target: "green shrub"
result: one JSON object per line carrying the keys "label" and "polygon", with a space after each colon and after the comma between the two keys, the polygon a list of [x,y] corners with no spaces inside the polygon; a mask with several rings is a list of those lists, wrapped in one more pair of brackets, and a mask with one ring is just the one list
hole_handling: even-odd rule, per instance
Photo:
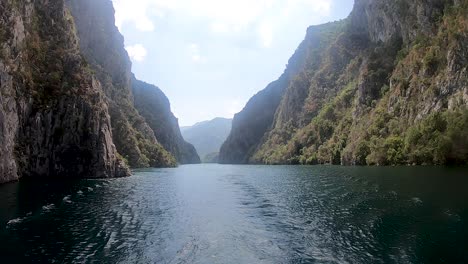
{"label": "green shrub", "polygon": [[356,165],[365,165],[367,164],[366,159],[369,154],[370,154],[370,150],[369,143],[366,141],[361,141],[358,145],[356,152],[356,156],[355,159]]}
{"label": "green shrub", "polygon": [[367,164],[372,165],[396,165],[404,163],[406,158],[404,151],[404,140],[399,137],[395,136],[391,136],[385,139],[376,137],[372,138],[370,147],[371,153],[366,159]]}
{"label": "green shrub", "polygon": [[409,52],[409,49],[408,48],[404,48],[402,49],[398,52],[396,57],[395,64],[399,63],[401,61],[408,56]]}
{"label": "green shrub", "polygon": [[440,56],[440,52],[438,48],[436,47],[431,47],[423,59],[423,62],[424,66],[429,72],[431,74],[435,73],[438,69],[441,60]]}
{"label": "green shrub", "polygon": [[432,114],[409,129],[406,134],[405,141],[405,149],[408,154],[410,163],[419,164],[464,164],[468,159],[468,109],[460,109],[460,110],[440,112]]}

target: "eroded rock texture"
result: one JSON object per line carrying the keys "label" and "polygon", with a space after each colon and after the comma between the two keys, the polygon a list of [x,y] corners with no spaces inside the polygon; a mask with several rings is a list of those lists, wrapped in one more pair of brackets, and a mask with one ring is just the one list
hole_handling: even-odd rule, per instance
{"label": "eroded rock texture", "polygon": [[[177,162],[195,161],[198,157],[196,152],[190,152],[185,156],[181,155],[172,148],[165,149],[166,139],[159,141],[155,132],[162,130],[158,123],[150,126],[136,108],[132,91],[133,76],[130,61],[124,47],[123,38],[115,27],[114,12],[111,0],[33,0],[27,1],[5,0],[0,3],[0,182],[12,181],[24,176],[35,177],[118,177],[131,175],[128,167],[159,167],[176,166]],[[177,121],[166,133],[177,140],[180,133]],[[161,120],[174,117],[165,104],[156,110],[164,110]],[[190,149],[190,145],[180,144],[181,148]]]}
{"label": "eroded rock texture", "polygon": [[107,104],[100,83],[90,71],[80,54],[77,37],[75,33],[73,19],[62,1],[38,1],[21,2],[15,1],[1,1],[0,6],[0,45],[0,85],[1,89],[0,106],[0,124],[1,130],[0,139],[2,151],[0,158],[0,182],[15,180],[22,176],[105,177],[129,176],[128,168],[118,156],[112,138],[111,124]]}
{"label": "eroded rock texture", "polygon": [[153,85],[134,79],[133,82],[133,91],[135,99],[135,105],[138,110],[145,119],[153,131],[155,135],[164,147],[168,151],[175,156],[178,161],[183,164],[197,164],[201,162],[199,157],[193,145],[189,144],[183,138],[179,126],[178,121],[171,111],[169,100],[159,88]]}
{"label": "eroded rock texture", "polygon": [[305,39],[292,59],[301,63],[290,63],[284,73],[291,73],[272,91],[271,85],[254,97],[234,119],[232,133],[221,150],[220,162],[227,163],[304,164],[326,163],[331,164],[382,165],[399,164],[440,164],[457,163],[465,164],[468,160],[468,91],[467,84],[468,2],[455,0],[412,1],[356,0],[354,9],[348,18],[342,21],[309,28]]}

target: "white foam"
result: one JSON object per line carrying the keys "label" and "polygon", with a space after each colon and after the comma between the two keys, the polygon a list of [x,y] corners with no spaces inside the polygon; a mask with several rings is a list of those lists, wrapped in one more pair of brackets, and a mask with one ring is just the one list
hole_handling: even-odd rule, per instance
{"label": "white foam", "polygon": [[69,203],[73,202],[69,199],[71,199],[71,197],[72,196],[68,195],[63,198],[63,202]]}
{"label": "white foam", "polygon": [[89,191],[93,191],[94,189],[90,187],[87,187],[88,192]]}
{"label": "white foam", "polygon": [[52,210],[55,209],[55,205],[53,204],[48,204],[50,205],[46,205],[42,207],[43,211],[46,211],[47,212]]}
{"label": "white foam", "polygon": [[451,211],[452,210],[447,209],[444,213],[450,218],[456,221],[460,221],[461,219],[461,218],[458,214]]}
{"label": "white foam", "polygon": [[7,225],[13,225],[18,224],[24,221],[25,218],[14,218],[16,219],[12,219],[7,222]]}
{"label": "white foam", "polygon": [[414,197],[411,199],[414,203],[418,204],[422,204],[423,202],[420,198],[416,197]]}
{"label": "white foam", "polygon": [[84,193],[80,190],[78,191],[77,192],[78,195],[82,195]]}

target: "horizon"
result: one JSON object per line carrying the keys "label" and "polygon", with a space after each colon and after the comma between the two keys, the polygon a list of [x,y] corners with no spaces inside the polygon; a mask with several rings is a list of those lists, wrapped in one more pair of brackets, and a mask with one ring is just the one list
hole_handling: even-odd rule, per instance
{"label": "horizon", "polygon": [[124,37],[126,49],[132,62],[132,70],[138,79],[155,85],[163,91],[171,102],[171,110],[178,119],[180,126],[189,126],[218,117],[231,118],[243,109],[249,99],[279,77],[284,70],[289,59],[304,38],[309,26],[322,24],[346,18],[352,9],[354,1],[326,0],[264,0],[253,3],[246,0],[236,1],[227,1],[204,0],[195,2],[188,0],[113,0],[116,16],[116,25]]}
{"label": "horizon", "polygon": [[196,126],[207,122],[211,122],[217,119],[223,119],[232,121],[233,119],[234,118],[219,117],[215,117],[215,118],[208,120],[206,120],[200,121],[191,125],[184,126],[180,126],[181,129],[186,128],[191,128]]}

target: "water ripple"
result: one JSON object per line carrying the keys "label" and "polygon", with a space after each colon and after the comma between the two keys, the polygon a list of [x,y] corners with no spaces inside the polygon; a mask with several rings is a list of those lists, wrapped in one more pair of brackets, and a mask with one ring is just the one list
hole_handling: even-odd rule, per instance
{"label": "water ripple", "polygon": [[434,175],[439,170],[433,168],[419,172],[423,177],[413,177],[414,169],[388,168],[348,168],[329,166],[304,167],[284,166],[235,166],[202,165],[198,166],[182,166],[176,169],[152,169],[136,171],[133,177],[120,179],[41,183],[20,182],[17,189],[11,188],[3,192],[3,208],[11,208],[6,212],[0,211],[4,225],[0,232],[1,247],[0,258],[2,263],[58,262],[73,263],[321,263],[427,263],[434,257],[446,263],[463,263],[466,258],[464,245],[468,245],[466,229],[468,214],[466,183],[462,177],[451,177],[450,171],[442,173],[444,180]]}

